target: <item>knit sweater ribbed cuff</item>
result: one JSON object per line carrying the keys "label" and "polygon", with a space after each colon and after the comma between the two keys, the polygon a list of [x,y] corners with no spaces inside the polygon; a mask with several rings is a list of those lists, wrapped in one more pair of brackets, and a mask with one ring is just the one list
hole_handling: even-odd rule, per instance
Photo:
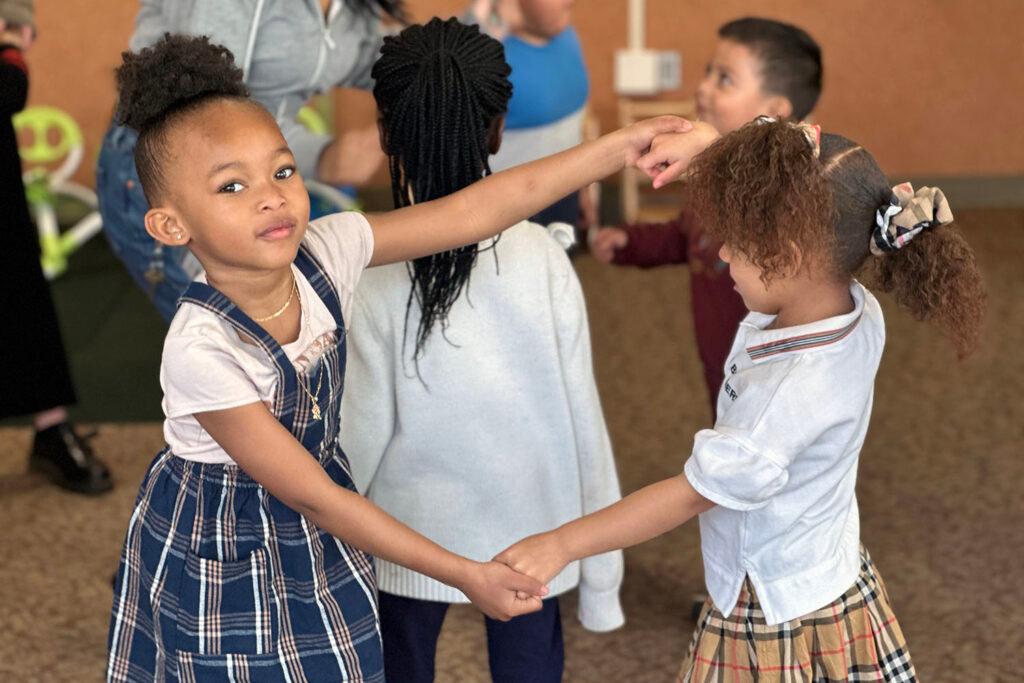
{"label": "knit sweater ribbed cuff", "polygon": [[618,587],[603,591],[591,589],[586,584],[582,584],[579,589],[579,601],[577,615],[581,624],[586,630],[599,633],[612,631],[624,625],[625,619],[621,605]]}

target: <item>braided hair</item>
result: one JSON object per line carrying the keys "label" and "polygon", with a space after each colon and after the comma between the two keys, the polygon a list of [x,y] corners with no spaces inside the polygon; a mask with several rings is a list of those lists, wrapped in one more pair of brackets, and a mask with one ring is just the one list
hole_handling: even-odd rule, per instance
{"label": "braided hair", "polygon": [[[388,158],[395,208],[442,197],[466,187],[489,173],[489,132],[497,119],[506,112],[512,89],[502,44],[459,20],[434,18],[424,25],[411,25],[395,37],[385,38],[380,57],[373,69],[374,94],[380,114],[384,147]],[[406,333],[411,306],[414,298],[421,310],[414,356],[418,360],[435,325],[440,322],[443,335],[451,308],[467,284],[479,250],[476,244],[417,259],[407,264],[412,285],[406,307]]]}

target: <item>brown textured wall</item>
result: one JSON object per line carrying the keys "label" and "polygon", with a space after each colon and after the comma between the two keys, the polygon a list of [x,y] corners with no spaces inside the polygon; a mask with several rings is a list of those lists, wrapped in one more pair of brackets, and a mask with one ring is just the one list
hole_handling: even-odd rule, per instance
{"label": "brown textured wall", "polygon": [[[714,44],[716,27],[729,19],[752,13],[791,21],[804,27],[824,46],[826,89],[815,116],[827,129],[841,132],[869,146],[890,175],[938,175],[987,176],[1024,174],[1024,132],[1019,113],[1024,105],[1024,2],[1013,0],[795,0],[647,0],[647,42],[649,46],[683,52],[683,88],[665,97],[690,97]],[[44,0],[38,3],[39,40],[28,58],[33,71],[31,102],[57,105],[71,112],[84,129],[88,146],[85,166],[90,166],[110,113],[114,95],[111,73],[130,34],[136,3],[122,0]],[[581,37],[591,75],[593,106],[606,129],[614,125],[616,97],[612,90],[612,54],[626,39],[626,0],[577,0],[573,18]],[[415,18],[457,13],[465,6],[464,0],[409,0]],[[78,175],[91,183],[91,167]]]}

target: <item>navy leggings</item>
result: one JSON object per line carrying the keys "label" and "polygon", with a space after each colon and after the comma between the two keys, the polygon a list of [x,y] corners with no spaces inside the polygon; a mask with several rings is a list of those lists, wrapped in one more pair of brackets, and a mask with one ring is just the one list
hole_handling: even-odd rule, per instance
{"label": "navy leggings", "polygon": [[[541,611],[503,622],[485,618],[490,669],[493,683],[557,683],[561,681],[564,667],[564,646],[558,598],[548,598]],[[380,611],[386,679],[390,683],[430,683],[434,681],[436,646],[449,603],[425,601],[379,592]]]}
{"label": "navy leggings", "polygon": [[575,227],[579,223],[581,210],[580,206],[579,193],[575,192],[559,200],[530,218],[531,221],[545,226],[553,222],[563,222]]}

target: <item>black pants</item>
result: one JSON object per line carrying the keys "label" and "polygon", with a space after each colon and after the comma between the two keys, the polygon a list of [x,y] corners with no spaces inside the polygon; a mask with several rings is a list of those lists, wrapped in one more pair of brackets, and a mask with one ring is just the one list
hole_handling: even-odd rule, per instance
{"label": "black pants", "polygon": [[[490,669],[493,683],[557,683],[561,681],[564,667],[564,647],[558,598],[548,598],[541,611],[515,618],[507,623],[485,618]],[[386,679],[390,683],[433,683],[437,642],[449,603],[423,601],[379,592],[380,611]]]}
{"label": "black pants", "polygon": [[[0,271],[3,279],[0,283],[0,418],[37,413],[55,407],[72,404],[76,400],[57,318],[48,283],[41,268],[38,235],[26,209],[24,190],[18,175],[10,184],[0,188],[0,233],[5,241],[0,253]],[[6,172],[8,164],[16,164],[15,168],[20,175],[20,165],[15,154],[14,160],[4,158],[0,164]],[[0,173],[5,178],[14,174],[13,168],[10,173]]]}
{"label": "black pants", "polygon": [[546,225],[553,222],[563,222],[575,227],[579,221],[580,215],[580,207],[579,192],[577,191],[563,198],[546,208],[542,210],[530,218],[531,221],[542,225]]}

